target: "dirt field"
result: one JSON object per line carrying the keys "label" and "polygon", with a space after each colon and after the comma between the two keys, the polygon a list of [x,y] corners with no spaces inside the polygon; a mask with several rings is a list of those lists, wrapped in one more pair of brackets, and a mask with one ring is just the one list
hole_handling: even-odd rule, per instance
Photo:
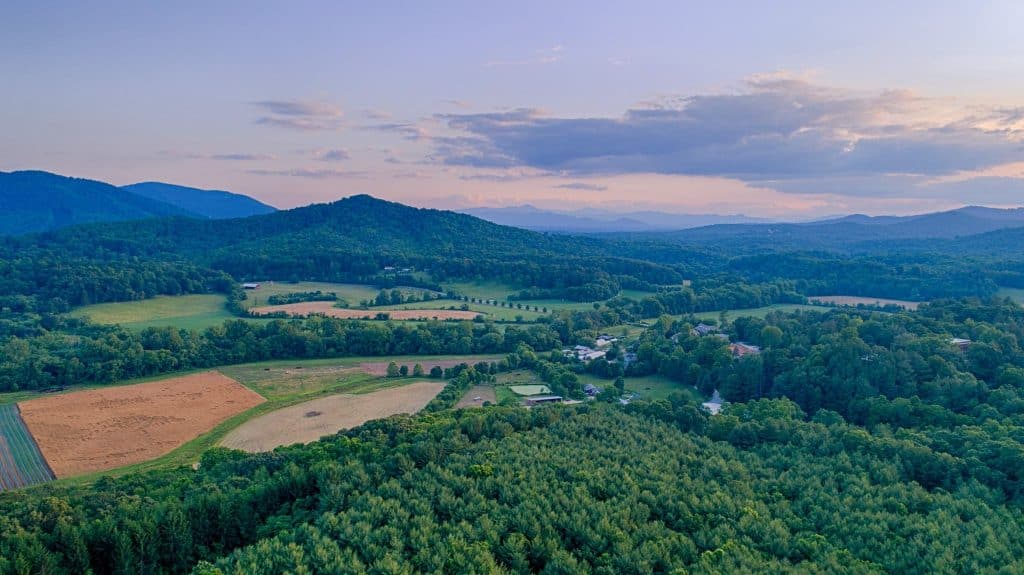
{"label": "dirt field", "polygon": [[821,302],[847,306],[855,306],[859,304],[880,306],[891,305],[897,305],[909,310],[916,310],[920,302],[879,298],[874,298],[854,296],[816,296],[808,299],[812,302]]}
{"label": "dirt field", "polygon": [[386,313],[390,318],[395,320],[464,319],[471,320],[482,313],[478,312],[457,310],[433,310],[429,309],[417,310],[413,309],[407,310],[363,310],[338,308],[334,307],[334,302],[308,302],[271,306],[254,307],[250,311],[255,314],[261,315],[279,312],[283,312],[295,317],[302,317],[312,314],[321,314],[331,317],[347,319],[373,319],[380,313]]}
{"label": "dirt field", "polygon": [[111,469],[156,458],[211,429],[224,420],[263,402],[264,398],[233,380],[215,371],[146,383],[77,392],[30,400],[19,404],[25,422],[57,477]]}
{"label": "dirt field", "polygon": [[[406,361],[396,361],[397,366],[408,365],[411,374],[412,369],[416,363],[420,363],[423,367],[425,373],[429,373],[432,368],[436,366],[443,368],[450,368],[465,363],[472,365],[483,361],[492,362],[500,361],[501,357],[479,357],[459,359],[460,358],[441,360],[423,360],[411,358]],[[382,377],[387,375],[387,367],[391,361],[382,361],[380,362],[364,362],[359,364],[359,368],[368,374]]]}
{"label": "dirt field", "polygon": [[225,446],[252,452],[268,451],[280,446],[315,441],[324,436],[357,426],[368,421],[402,413],[414,413],[420,410],[443,389],[445,383],[422,381],[399,387],[358,395],[341,394],[315,400],[278,410],[249,421],[229,433],[220,444]]}
{"label": "dirt field", "polygon": [[[496,392],[494,387],[490,385],[486,386],[479,385],[471,387],[455,406],[456,409],[460,408],[475,407],[481,407],[484,402],[496,403]],[[481,399],[475,401],[476,396]]]}

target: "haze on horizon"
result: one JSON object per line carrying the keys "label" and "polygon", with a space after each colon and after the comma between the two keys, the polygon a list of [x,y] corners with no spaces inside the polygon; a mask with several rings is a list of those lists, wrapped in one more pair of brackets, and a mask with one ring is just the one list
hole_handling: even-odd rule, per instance
{"label": "haze on horizon", "polygon": [[0,95],[0,171],[39,169],[122,184],[151,180],[240,192],[283,209],[363,193],[414,205],[447,208],[531,204],[546,208],[652,209],[800,219],[845,213],[906,214],[973,205],[1018,206],[1024,197],[1024,39],[1019,32],[1020,5],[1012,1],[883,3],[721,2],[698,5],[664,1],[598,7],[584,2],[489,4],[467,2],[407,3],[262,2],[90,3],[11,0],[0,6],[0,66],[8,80]]}

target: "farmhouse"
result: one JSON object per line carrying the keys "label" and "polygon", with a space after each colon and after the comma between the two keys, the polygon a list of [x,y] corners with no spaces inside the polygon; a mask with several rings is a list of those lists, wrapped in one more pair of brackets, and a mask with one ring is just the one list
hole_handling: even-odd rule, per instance
{"label": "farmhouse", "polygon": [[255,282],[247,282],[242,284],[243,289],[250,290],[255,290],[260,288],[260,284]]}
{"label": "farmhouse", "polygon": [[972,343],[971,339],[957,338],[950,338],[950,344],[957,347],[962,351],[966,351]]}
{"label": "farmhouse", "polygon": [[715,333],[719,331],[717,327],[709,325],[702,323],[698,323],[691,331],[692,334],[698,336],[704,336]]}
{"label": "farmhouse", "polygon": [[607,352],[603,351],[595,350],[586,346],[578,345],[570,349],[563,350],[563,355],[566,357],[573,357],[584,362],[588,362],[605,356]]}
{"label": "farmhouse", "polygon": [[583,385],[583,390],[586,395],[590,397],[596,396],[602,392],[602,389],[592,384],[587,384]]}
{"label": "farmhouse", "polygon": [[737,342],[729,345],[730,350],[734,357],[740,358],[749,355],[755,355],[760,353],[761,351],[759,347],[742,342]]}
{"label": "farmhouse", "polygon": [[602,334],[597,337],[595,343],[595,347],[601,348],[612,344],[618,342],[618,338],[606,334]]}

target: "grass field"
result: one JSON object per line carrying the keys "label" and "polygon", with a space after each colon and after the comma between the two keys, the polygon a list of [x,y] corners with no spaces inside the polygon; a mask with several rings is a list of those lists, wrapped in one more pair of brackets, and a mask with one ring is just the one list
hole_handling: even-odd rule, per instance
{"label": "grass field", "polygon": [[145,300],[98,304],[75,309],[69,314],[76,317],[88,317],[94,322],[104,324],[118,324],[129,329],[139,330],[149,327],[173,326],[178,328],[200,330],[223,323],[226,319],[231,319],[235,317],[226,310],[224,296],[215,294],[200,294],[179,296],[161,296]]}
{"label": "grass field", "polygon": [[51,481],[54,477],[35,441],[20,416],[16,405],[0,405],[0,491]]}
{"label": "grass field", "polygon": [[[325,293],[333,292],[346,301],[352,307],[358,306],[361,301],[375,299],[381,288],[368,285],[318,282],[261,282],[259,290],[246,290],[247,298],[243,303],[245,308],[267,305],[267,299],[273,295],[282,295],[290,293],[320,291]],[[411,293],[421,293],[426,290],[415,288],[406,288],[398,287],[399,291],[407,295]]]}
{"label": "grass field", "polygon": [[[487,299],[506,300],[509,295],[519,293],[523,288],[500,282],[490,281],[480,281],[478,282],[459,282],[446,284],[446,288],[454,290],[461,294]],[[558,310],[576,310],[591,309],[594,302],[577,302],[555,299],[543,299],[541,300],[525,300],[521,302],[515,302],[532,306],[547,307],[549,311]],[[650,292],[635,290],[623,290],[618,294],[638,300],[652,294]]]}
{"label": "grass field", "polygon": [[1013,301],[1020,304],[1024,304],[1024,289],[1018,288],[1001,287],[997,292],[997,296],[1004,298],[1009,298]]}
{"label": "grass field", "polygon": [[[737,309],[727,310],[727,316],[730,320],[739,317],[753,317],[762,318],[773,312],[780,312],[785,313],[797,311],[829,311],[830,307],[799,304],[775,304],[773,305],[755,308]],[[717,311],[711,312],[702,312],[694,314],[698,319],[717,319],[721,312]]]}
{"label": "grass field", "polygon": [[[667,398],[672,393],[679,392],[689,396],[693,401],[702,402],[706,400],[694,388],[671,380],[662,376],[652,375],[640,377],[625,377],[625,391],[638,394],[640,398],[654,400]],[[578,377],[582,385],[589,383],[601,388],[613,387],[614,381],[600,378],[587,374],[583,374]]]}
{"label": "grass field", "polygon": [[530,311],[493,305],[473,303],[446,299],[427,302],[418,302],[388,306],[373,306],[370,311],[378,311],[412,309],[446,309],[453,306],[457,309],[462,309],[461,305],[467,305],[470,311],[481,313],[492,319],[511,321],[515,321],[517,316],[521,316],[524,322],[532,322],[544,314],[540,312]]}
{"label": "grass field", "polygon": [[861,304],[869,306],[879,306],[894,305],[902,307],[908,310],[916,310],[921,302],[915,301],[865,297],[857,296],[832,295],[828,296],[816,296],[809,298],[812,303],[820,302],[842,306],[856,306]]}

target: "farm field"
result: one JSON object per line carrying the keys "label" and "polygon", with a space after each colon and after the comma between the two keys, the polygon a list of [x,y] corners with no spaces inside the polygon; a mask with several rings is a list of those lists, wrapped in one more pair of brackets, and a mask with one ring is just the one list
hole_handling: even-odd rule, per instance
{"label": "farm field", "polygon": [[[394,310],[441,309],[452,307],[459,308],[464,305],[468,307],[469,311],[483,314],[490,318],[507,321],[515,321],[518,315],[525,321],[534,321],[544,314],[537,311],[505,307],[494,305],[451,300],[446,299],[427,302],[418,302],[386,306],[376,306],[369,310],[373,312]],[[515,302],[514,305],[521,302]],[[527,304],[522,302],[524,306]]]}
{"label": "farm field", "polygon": [[20,416],[16,405],[0,405],[0,491],[22,487],[52,480],[54,476],[35,442]]}
{"label": "farm field", "polygon": [[140,384],[88,390],[35,399],[19,404],[24,420],[57,478],[116,468],[156,458],[209,431],[225,419],[243,412],[265,401],[260,395],[222,374],[212,371]]}
{"label": "farm field", "polygon": [[[780,312],[787,313],[797,311],[816,311],[820,312],[827,311],[831,308],[823,306],[819,306],[800,304],[776,304],[763,307],[727,310],[727,317],[733,319],[739,317],[753,317],[762,318],[773,312]],[[722,312],[718,311],[694,313],[694,316],[701,320],[712,319],[717,319]]]}
{"label": "farm field", "polygon": [[73,310],[70,315],[76,317],[89,317],[93,322],[103,324],[118,324],[128,329],[141,330],[150,327],[172,326],[184,329],[200,330],[223,323],[226,319],[237,319],[225,307],[225,297],[218,294],[195,294],[179,296],[161,296],[144,300],[108,303],[86,306]]}
{"label": "farm field", "polygon": [[[260,288],[255,290],[246,290],[247,299],[241,303],[247,308],[266,305],[267,299],[273,295],[283,295],[291,293],[320,291],[325,293],[332,292],[348,302],[349,306],[357,306],[361,301],[374,299],[382,289],[369,285],[320,282],[268,282],[260,282]],[[406,295],[410,293],[421,293],[428,290],[416,288],[397,287],[399,291]]]}
{"label": "farm field", "polygon": [[247,422],[228,433],[221,442],[223,446],[253,452],[268,451],[280,446],[315,441],[324,436],[359,425],[371,420],[402,413],[414,413],[420,410],[444,388],[445,383],[436,381],[421,381],[359,395],[340,394],[305,402],[272,412]]}
{"label": "farm field", "polygon": [[1024,289],[1017,288],[1000,287],[996,295],[1003,298],[1009,298],[1013,301],[1020,304],[1024,303]]}
{"label": "farm field", "polygon": [[[494,405],[497,401],[495,387],[492,385],[477,385],[470,388],[454,407],[457,409],[463,408],[482,407],[485,402],[489,402]],[[479,400],[474,398],[480,398]]]}
{"label": "farm field", "polygon": [[876,298],[853,296],[846,296],[839,295],[835,296],[816,296],[808,299],[813,303],[818,302],[827,303],[844,306],[856,306],[860,304],[877,306],[896,305],[909,310],[916,310],[921,302],[880,298]]}
{"label": "farm field", "polygon": [[462,319],[471,320],[481,314],[477,312],[456,310],[440,310],[431,308],[419,310],[415,309],[403,310],[386,310],[379,308],[371,308],[367,310],[348,309],[334,307],[334,302],[328,301],[319,301],[249,308],[252,313],[260,315],[283,312],[294,317],[301,317],[313,314],[322,314],[329,317],[349,319],[373,319],[378,313],[387,313],[394,320],[455,319]]}

